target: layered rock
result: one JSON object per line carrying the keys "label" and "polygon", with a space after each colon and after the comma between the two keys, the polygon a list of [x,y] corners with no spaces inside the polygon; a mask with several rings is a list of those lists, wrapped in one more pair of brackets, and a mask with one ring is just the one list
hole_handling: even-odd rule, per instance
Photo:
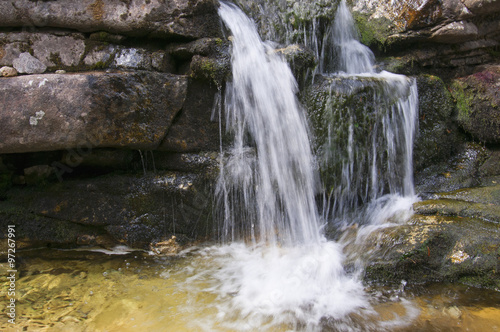
{"label": "layered rock", "polygon": [[[500,43],[500,25],[497,18],[500,11],[500,1],[478,0],[465,1],[453,0],[438,1],[430,0],[407,0],[396,3],[380,0],[353,0],[353,9],[361,34],[364,43],[380,50],[389,48],[400,50],[399,54],[406,54],[407,60],[425,67],[452,67],[471,66],[495,60],[494,52]],[[415,52],[407,52],[410,47]]]}
{"label": "layered rock", "polygon": [[119,243],[146,248],[152,243],[170,239],[173,234],[183,240],[212,235],[213,223],[211,212],[211,185],[215,181],[219,143],[218,113],[214,111],[214,103],[223,86],[229,71],[228,41],[219,38],[222,32],[217,12],[217,2],[212,0],[184,1],[135,0],[131,1],[46,1],[36,2],[28,1],[3,1],[0,5],[0,62],[2,77],[0,81],[0,193],[2,222],[18,225],[21,246],[48,245],[70,246],[81,244],[109,246]]}

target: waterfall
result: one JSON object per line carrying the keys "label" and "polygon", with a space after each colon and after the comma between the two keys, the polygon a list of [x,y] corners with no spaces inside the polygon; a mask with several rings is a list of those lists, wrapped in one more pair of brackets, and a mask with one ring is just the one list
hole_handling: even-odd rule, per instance
{"label": "waterfall", "polygon": [[322,121],[326,124],[320,124],[327,133],[318,149],[323,178],[330,196],[330,204],[327,208],[329,216],[344,224],[360,223],[379,224],[387,220],[394,213],[401,210],[409,210],[415,198],[413,179],[413,141],[416,129],[418,106],[416,80],[384,71],[375,73],[374,54],[357,40],[357,33],[352,16],[344,0],[338,6],[334,23],[327,31],[320,61],[323,78],[322,84],[328,88],[328,95]]}
{"label": "waterfall", "polygon": [[374,63],[375,57],[368,47],[359,42],[358,37],[358,32],[355,26],[353,18],[347,5],[345,0],[342,0],[338,6],[333,24],[328,28],[324,39],[320,57],[320,72],[330,72],[335,70],[348,74],[356,74],[363,73],[370,74],[374,73]]}
{"label": "waterfall", "polygon": [[[305,113],[296,97],[297,84],[286,62],[275,53],[273,47],[260,39],[254,24],[236,5],[220,2],[219,16],[232,34],[232,82],[227,84],[224,101],[224,110],[227,134],[231,137],[231,146],[226,149],[216,190],[217,204],[221,208],[223,245],[210,249],[218,267],[211,275],[219,282],[207,286],[207,291],[217,294],[221,304],[217,309],[218,327],[241,331],[292,329],[296,330],[319,331],[326,321],[334,325],[355,311],[359,315],[369,306],[361,283],[355,275],[349,274],[344,270],[342,248],[339,244],[326,240],[322,233],[315,197],[319,190]],[[204,276],[195,276],[204,280]]]}
{"label": "waterfall", "polygon": [[279,57],[271,46],[262,42],[252,21],[234,6],[222,3],[219,12],[223,20],[232,33],[232,82],[227,85],[225,98],[226,128],[233,136],[233,143],[228,152],[227,160],[223,165],[218,187],[218,193],[224,206],[224,216],[223,235],[226,240],[236,240],[250,237],[252,241],[271,244],[292,245],[300,243],[318,243],[320,239],[318,214],[314,196],[317,191],[317,177],[314,170],[314,161],[310,145],[306,123],[305,114],[296,97],[297,85],[292,73],[286,62]]}

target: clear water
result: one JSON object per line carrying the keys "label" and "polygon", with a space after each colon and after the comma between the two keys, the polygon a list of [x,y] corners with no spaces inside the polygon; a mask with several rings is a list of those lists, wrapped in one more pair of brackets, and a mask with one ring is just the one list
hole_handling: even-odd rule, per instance
{"label": "clear water", "polygon": [[[209,331],[213,332],[246,331],[464,331],[480,332],[500,330],[500,293],[463,286],[438,285],[397,287],[367,286],[364,291],[368,296],[371,309],[357,309],[342,317],[323,318],[318,324],[297,319],[297,308],[273,316],[264,315],[274,298],[280,298],[281,287],[270,290],[267,298],[249,296],[248,302],[254,300],[251,312],[234,307],[235,278],[239,277],[237,270],[242,269],[248,253],[240,244],[237,248],[205,247],[192,248],[175,257],[155,257],[139,250],[123,255],[110,255],[99,252],[86,251],[36,250],[18,252],[18,278],[16,282],[16,323],[12,326],[4,316],[0,320],[0,331],[95,331]],[[309,271],[309,265],[298,264],[297,279]],[[0,282],[1,298],[6,299],[7,279]],[[325,290],[324,301],[333,301],[327,293],[341,285],[333,285]],[[219,270],[232,261],[235,275],[231,276],[227,269]],[[286,285],[295,283],[293,275],[280,282]],[[344,307],[345,299],[339,297],[336,306]],[[2,299],[0,306],[3,315],[6,303]],[[0,263],[0,272],[7,268],[6,263]],[[262,312],[257,307],[257,300],[262,301]],[[243,258],[242,263],[232,260],[237,256]],[[253,274],[259,281],[258,271],[253,269]],[[251,287],[246,289],[249,294],[255,290]],[[310,290],[315,286],[311,284],[305,290]]]}

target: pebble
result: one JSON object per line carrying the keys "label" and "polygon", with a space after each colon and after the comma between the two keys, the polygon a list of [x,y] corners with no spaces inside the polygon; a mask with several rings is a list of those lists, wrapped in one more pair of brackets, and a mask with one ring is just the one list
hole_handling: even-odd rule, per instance
{"label": "pebble", "polygon": [[64,70],[56,70],[55,73],[58,74],[64,74],[67,72]]}
{"label": "pebble", "polygon": [[5,66],[3,67],[1,67],[0,70],[1,76],[6,77],[13,77],[18,75],[18,73],[16,69],[11,67]]}

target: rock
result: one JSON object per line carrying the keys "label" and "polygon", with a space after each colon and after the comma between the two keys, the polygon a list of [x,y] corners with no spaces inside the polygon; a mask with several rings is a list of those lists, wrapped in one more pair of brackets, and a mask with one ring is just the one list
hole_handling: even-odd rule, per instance
{"label": "rock", "polygon": [[414,144],[414,167],[415,171],[419,172],[429,166],[434,165],[447,160],[464,149],[465,136],[461,133],[455,120],[456,112],[454,100],[443,81],[438,77],[430,75],[419,75],[417,79],[419,110],[418,130]]}
{"label": "rock", "polygon": [[33,54],[36,58],[41,60],[43,64],[47,67],[62,66],[69,67],[78,65],[85,51],[85,43],[81,34],[75,34],[58,36],[46,33],[43,33],[34,35],[38,38],[32,38],[33,40],[31,46],[33,50]]}
{"label": "rock", "polygon": [[287,61],[295,77],[299,81],[305,77],[305,72],[309,69],[311,69],[315,67],[317,63],[317,60],[314,55],[313,51],[301,45],[294,44],[283,48],[276,49],[275,52],[279,54],[284,57]]}
{"label": "rock", "polygon": [[0,27],[47,27],[72,29],[84,32],[95,32],[104,31],[115,34],[138,37],[144,36],[171,39],[194,39],[202,37],[215,36],[220,35],[220,25],[215,1],[211,0],[196,0],[192,1],[174,0],[166,2],[161,0],[141,0],[133,1],[111,0],[87,0],[49,1],[35,2],[28,0],[10,0],[0,2]]}
{"label": "rock", "polygon": [[[0,81],[0,99],[4,101],[0,108],[0,153],[12,153],[74,149],[87,149],[100,147],[126,147],[136,149],[154,149],[159,146],[178,112],[183,108],[187,92],[187,78],[183,76],[146,72],[114,73],[91,72],[91,73],[65,75],[51,74],[36,76],[22,76]],[[203,101],[198,101],[198,107],[204,105],[206,112],[212,111]]]}
{"label": "rock", "polygon": [[151,70],[152,68],[150,55],[148,55],[146,50],[142,49],[132,48],[126,49],[121,49],[117,52],[115,56],[113,65],[119,68],[122,68],[138,70]]}
{"label": "rock", "polygon": [[479,169],[488,157],[489,153],[485,147],[476,143],[467,142],[464,149],[455,155],[451,156],[448,160],[432,165],[420,171],[415,174],[415,188],[417,193],[421,195],[425,195],[429,193],[445,192],[480,185],[481,179]]}
{"label": "rock", "polygon": [[116,241],[140,248],[147,248],[150,243],[163,241],[165,234],[185,235],[191,239],[213,235],[212,206],[211,185],[218,174],[197,174],[181,172],[163,172],[149,176],[130,174],[125,175],[114,174],[86,179],[67,179],[62,182],[32,187],[28,190],[22,187],[13,187],[9,192],[9,199],[0,201],[0,214],[6,218],[1,218],[0,223],[9,222],[18,225],[23,225],[23,232],[19,234],[19,240],[23,239],[27,242],[50,241],[45,234],[57,231],[57,225],[53,225],[41,234],[37,233],[39,227],[46,227],[44,222],[30,231],[29,227],[31,220],[50,220],[62,224],[64,231],[72,234],[71,239],[65,236],[68,244],[76,245],[82,234],[78,234],[83,228],[94,232],[82,232],[93,236],[108,235]]}
{"label": "rock", "polygon": [[497,12],[500,12],[500,1],[498,0],[463,0],[464,5],[473,13],[477,15],[490,15]]}
{"label": "rock", "polygon": [[26,52],[20,54],[18,58],[13,60],[13,65],[16,70],[20,73],[33,74],[40,74],[44,72],[48,68],[42,62],[28,53]]}
{"label": "rock", "polygon": [[0,76],[7,77],[13,77],[18,75],[18,73],[16,69],[11,67],[5,66],[0,68]]}
{"label": "rock", "polygon": [[203,81],[199,80],[192,80],[189,85],[185,104],[182,110],[177,116],[167,134],[158,149],[162,151],[183,152],[195,152],[207,150],[216,151],[220,148],[220,139],[218,118],[217,101],[220,96],[220,92],[214,84],[210,85]]}
{"label": "rock", "polygon": [[67,72],[64,70],[57,70],[56,69],[55,74],[64,74]]}
{"label": "rock", "polygon": [[498,150],[497,150],[492,151],[492,152],[488,158],[480,168],[479,170],[482,178],[490,177],[500,175],[500,151]]}
{"label": "rock", "polygon": [[463,21],[459,21],[450,23],[440,28],[431,35],[430,40],[434,42],[447,43],[453,44],[457,43],[461,43],[478,38],[478,29],[474,23]]}
{"label": "rock", "polygon": [[464,130],[468,132],[481,141],[488,143],[500,143],[500,94],[499,90],[500,82],[500,65],[494,66],[488,66],[481,71],[469,76],[456,79],[452,82],[451,91],[454,98],[456,99],[458,108],[458,121]]}
{"label": "rock", "polygon": [[[415,285],[433,282],[457,282],[468,285],[483,288],[496,289],[500,287],[500,274],[498,270],[498,255],[500,248],[499,231],[497,225],[479,219],[438,216],[423,216],[418,214],[413,216],[409,224],[380,229],[364,237],[364,241],[358,241],[356,249],[363,255],[366,265],[364,278],[368,281],[375,282],[398,284],[403,280],[407,281],[409,285]],[[347,247],[347,251],[353,250]],[[353,242],[351,246],[356,247]]]}
{"label": "rock", "polygon": [[441,193],[437,193],[431,196],[432,200],[428,200],[420,202],[414,204],[414,209],[417,214],[426,215],[437,215],[450,216],[481,219],[485,221],[496,223],[500,223],[500,185],[491,185],[486,187],[468,188],[462,189],[450,192]]}
{"label": "rock", "polygon": [[29,185],[37,185],[46,182],[49,178],[55,174],[55,169],[48,165],[37,165],[24,169],[24,175],[25,183]]}
{"label": "rock", "polygon": [[202,38],[188,43],[175,45],[172,48],[170,52],[173,56],[180,59],[187,60],[191,59],[194,55],[207,56],[211,55],[215,52],[218,45],[224,43],[223,39],[217,38]]}
{"label": "rock", "polygon": [[159,255],[175,255],[179,252],[180,248],[179,244],[176,241],[176,236],[172,236],[169,240],[155,243],[150,245],[150,249],[154,254]]}
{"label": "rock", "polygon": [[[401,188],[399,181],[404,178],[404,145],[401,136],[395,135],[388,139],[383,130],[392,117],[393,122],[399,112],[395,112],[398,101],[406,102],[411,95],[411,87],[412,79],[396,75],[390,78],[376,77],[329,77],[317,75],[313,85],[304,91],[302,98],[303,104],[307,107],[309,118],[313,133],[313,147],[315,151],[326,191],[344,190],[342,196],[347,200],[368,202],[371,190],[390,187],[386,180],[395,181],[391,186]],[[387,154],[388,145],[396,152],[390,158]],[[344,170],[347,164],[356,165],[349,171]],[[372,147],[376,143],[376,150]],[[372,160],[377,161],[374,166]],[[350,174],[346,179],[346,172]]]}
{"label": "rock", "polygon": [[203,57],[198,55],[194,55],[192,59],[190,66],[190,76],[196,78],[196,79],[207,80],[212,83],[221,88],[227,79],[230,74],[230,65],[228,59],[223,58],[209,57]]}

